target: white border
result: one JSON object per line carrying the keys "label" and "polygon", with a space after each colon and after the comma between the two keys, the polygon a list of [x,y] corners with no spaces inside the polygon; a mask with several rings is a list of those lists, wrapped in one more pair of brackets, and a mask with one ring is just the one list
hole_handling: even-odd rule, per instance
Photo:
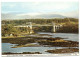
{"label": "white border", "polygon": [[[52,2],[52,1],[54,2],[54,1],[59,2],[63,1],[66,2],[66,1],[73,1],[76,2],[76,1],[79,1],[80,2],[79,0],[2,0],[0,1],[0,13],[1,13],[1,2]],[[24,56],[8,56],[8,57],[45,57],[45,55],[28,55],[28,56],[26,56],[24,55]],[[49,55],[49,56],[48,55],[46,57],[80,57],[80,55],[79,56],[52,56],[52,55]],[[7,56],[3,55],[3,56],[1,56],[1,46],[0,46],[0,57],[7,57]],[[0,14],[0,26],[1,26],[1,14]],[[80,20],[79,20],[79,27],[80,27]],[[1,39],[0,39],[0,45],[1,45]],[[79,45],[79,51],[80,51],[80,45]],[[0,27],[0,32],[1,32],[1,27]],[[1,38],[1,33],[0,33],[0,38]],[[80,19],[80,16],[79,16],[79,19]],[[80,38],[79,38],[79,41],[80,41]],[[80,6],[80,3],[79,6]],[[79,7],[80,10],[80,7]],[[79,11],[80,14],[80,11]],[[80,30],[80,28],[79,29]],[[80,37],[80,35],[79,36]],[[79,53],[80,54],[80,52]],[[79,31],[80,32],[80,31]],[[80,43],[79,43],[80,44]]]}
{"label": "white border", "polygon": [[56,2],[60,1],[58,2],[62,1],[66,1],[64,2],[69,1],[75,1],[75,2],[79,0],[1,0],[1,2],[46,2],[50,1],[48,2],[53,1],[58,1]]}
{"label": "white border", "polygon": [[[1,57],[2,53],[1,55],[2,50],[1,49],[1,13],[0,15],[0,57]],[[0,14],[1,12],[1,6],[0,7]],[[1,5],[1,1],[0,4]]]}

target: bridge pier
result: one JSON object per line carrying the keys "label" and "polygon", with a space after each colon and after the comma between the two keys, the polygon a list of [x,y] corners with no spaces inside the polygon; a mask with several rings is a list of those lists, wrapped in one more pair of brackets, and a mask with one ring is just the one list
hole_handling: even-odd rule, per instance
{"label": "bridge pier", "polygon": [[63,25],[58,24],[60,25],[54,25],[56,24],[52,22],[52,26],[53,26],[52,32],[54,32],[54,33],[62,27]]}
{"label": "bridge pier", "polygon": [[52,26],[53,26],[52,32],[56,32],[56,28],[55,23],[52,22]]}

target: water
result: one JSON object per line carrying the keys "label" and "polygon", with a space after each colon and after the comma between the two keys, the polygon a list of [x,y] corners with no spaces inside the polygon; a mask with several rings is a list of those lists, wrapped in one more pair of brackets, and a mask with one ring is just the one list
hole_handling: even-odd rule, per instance
{"label": "water", "polygon": [[[68,40],[77,41],[79,42],[79,34],[71,33],[52,33],[46,32],[48,33],[44,32],[39,32],[39,34],[45,34],[52,35],[53,38],[57,37],[61,37],[65,39],[63,40]],[[66,39],[66,38],[67,38],[68,39]]]}
{"label": "water", "polygon": [[[40,52],[44,54],[48,54],[48,52],[45,52],[45,51],[57,48],[58,49],[62,48],[62,47],[25,47],[15,48],[11,48],[13,44],[14,45],[16,44],[4,43],[3,42],[2,47],[3,47],[2,52],[9,52],[16,53],[29,52]],[[64,48],[66,47],[63,47],[63,49]]]}
{"label": "water", "polygon": [[[10,48],[12,47],[17,44],[4,43],[2,43],[2,52],[9,52],[16,53],[29,52],[39,52],[43,54],[52,54],[44,51],[55,49],[58,48],[56,49],[65,48],[67,47],[55,47],[57,48],[53,47],[26,47],[14,48]],[[65,33],[49,33],[39,32],[39,34],[48,34],[53,36],[51,37],[57,37],[68,38],[65,40],[69,40],[78,41],[79,39],[79,35],[78,37],[79,34]],[[70,54],[69,52],[68,56]],[[79,53],[74,53],[77,54]]]}

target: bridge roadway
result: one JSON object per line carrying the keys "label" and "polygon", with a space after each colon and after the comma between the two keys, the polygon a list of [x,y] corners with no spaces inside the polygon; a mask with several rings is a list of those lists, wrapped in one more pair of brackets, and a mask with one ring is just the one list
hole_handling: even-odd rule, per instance
{"label": "bridge roadway", "polygon": [[[33,26],[31,27],[43,26],[53,26],[51,25],[32,25]],[[25,25],[27,26],[20,25],[18,26],[13,26],[16,27],[24,27],[31,26],[31,25]]]}

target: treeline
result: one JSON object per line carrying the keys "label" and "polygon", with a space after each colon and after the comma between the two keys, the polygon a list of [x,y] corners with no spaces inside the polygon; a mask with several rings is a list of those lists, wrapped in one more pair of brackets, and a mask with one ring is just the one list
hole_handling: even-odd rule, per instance
{"label": "treeline", "polygon": [[43,26],[41,27],[33,27],[33,30],[36,32],[52,32],[53,27],[51,26]]}
{"label": "treeline", "polygon": [[9,36],[13,35],[14,36],[18,36],[22,33],[27,33],[27,28],[26,27],[24,28],[16,28],[12,26],[14,25],[10,24],[5,24],[7,25],[2,25],[1,27],[2,29],[1,30],[2,36]]}
{"label": "treeline", "polygon": [[66,23],[68,24],[64,24],[66,25],[62,27],[58,30],[57,31],[57,32],[68,33],[79,33],[79,27],[78,23],[72,24],[74,23]]}
{"label": "treeline", "polygon": [[78,22],[78,19],[72,18],[65,18],[63,19],[57,18],[53,19],[29,19],[17,20],[2,20],[2,24],[11,24],[18,25],[27,24],[25,23],[30,22],[38,24],[47,24],[52,22],[59,23],[63,23],[71,21],[72,22]]}
{"label": "treeline", "polygon": [[[79,27],[78,23],[67,23],[65,24],[60,28],[56,30],[56,33],[79,33]],[[37,27],[32,29],[36,32],[53,32],[53,29],[52,31],[53,27],[51,26],[45,26],[41,27]]]}
{"label": "treeline", "polygon": [[[1,24],[2,32],[1,30],[2,36],[7,36],[13,34],[13,36],[17,36],[22,33],[27,33],[28,29],[27,31],[27,28],[15,28],[14,25],[17,25],[15,26],[20,25],[21,25],[25,24],[29,22],[32,22],[36,24],[43,24],[41,25],[45,24],[49,24],[53,22],[58,23],[64,23],[64,26],[62,27],[58,30],[55,32],[59,32],[62,33],[60,32],[65,33],[78,33],[79,30],[77,29],[79,29],[78,24],[78,19],[72,18],[66,18],[62,19],[59,18],[55,19],[31,19],[17,20],[2,20],[2,26]],[[44,32],[42,31],[47,32],[52,32],[52,28],[54,27],[50,26],[52,27],[48,26],[44,26],[42,27],[33,27],[33,31],[36,32]]]}

